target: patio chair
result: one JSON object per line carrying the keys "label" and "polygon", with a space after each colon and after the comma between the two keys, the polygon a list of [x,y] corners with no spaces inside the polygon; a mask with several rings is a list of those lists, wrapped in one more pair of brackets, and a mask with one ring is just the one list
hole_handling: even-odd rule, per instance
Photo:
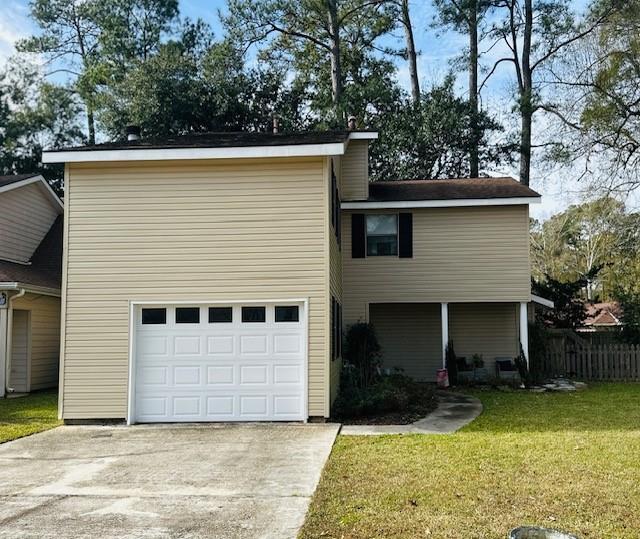
{"label": "patio chair", "polygon": [[518,370],[516,365],[512,358],[508,357],[495,357],[495,363],[496,377],[500,380],[520,382],[521,378]]}

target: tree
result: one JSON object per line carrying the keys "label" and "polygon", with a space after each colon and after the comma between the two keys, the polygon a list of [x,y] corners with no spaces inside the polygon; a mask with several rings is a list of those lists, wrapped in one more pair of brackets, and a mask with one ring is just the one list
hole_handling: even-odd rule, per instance
{"label": "tree", "polygon": [[343,69],[343,39],[349,25],[367,31],[352,35],[352,43],[359,47],[372,47],[375,41],[392,27],[394,19],[385,11],[387,0],[229,0],[229,14],[222,18],[232,40],[243,43],[248,46],[268,41],[272,50],[299,59],[313,57],[327,59],[330,67],[331,106],[334,124],[339,123],[344,124],[345,110],[343,104],[344,74]]}
{"label": "tree", "polygon": [[418,104],[420,100],[420,86],[417,59],[418,54],[416,48],[409,4],[409,0],[389,0],[389,3],[397,9],[396,19],[404,32],[405,38],[405,49],[402,54],[408,63],[410,79],[411,93],[411,97],[414,104]]}
{"label": "tree", "polygon": [[582,326],[587,314],[585,307],[585,302],[580,295],[590,281],[595,280],[602,267],[598,266],[591,269],[585,274],[577,279],[569,281],[559,281],[547,275],[543,281],[536,281],[532,279],[532,291],[538,295],[554,302],[554,308],[542,312],[542,320],[545,325],[555,328],[570,329],[574,330]]}
{"label": "tree", "polygon": [[[465,177],[469,175],[469,149],[471,145],[477,145],[484,162],[500,163],[508,153],[508,148],[495,147],[488,144],[489,134],[500,131],[500,126],[483,112],[477,116],[470,102],[455,95],[452,77],[448,77],[443,84],[423,94],[418,105],[405,101],[399,104],[396,110],[380,117],[376,125],[381,133],[380,139],[372,146],[370,167],[373,179],[387,180],[400,179],[432,179],[452,177]],[[472,119],[482,135],[479,142],[472,130]]]}
{"label": "tree", "polygon": [[494,4],[494,12],[498,19],[492,26],[490,34],[497,42],[502,42],[507,48],[508,54],[495,62],[485,81],[494,74],[501,64],[507,63],[512,66],[516,77],[517,109],[520,119],[520,182],[529,186],[531,167],[533,116],[539,110],[553,110],[545,102],[537,74],[545,69],[556,57],[564,52],[569,46],[594,32],[607,19],[611,10],[607,9],[579,24],[569,7],[569,0],[550,0],[534,4],[532,0],[496,0]]}
{"label": "tree", "polygon": [[46,64],[51,70],[48,74],[62,72],[73,77],[75,89],[80,96],[85,106],[87,121],[89,143],[94,144],[96,131],[95,122],[95,104],[96,85],[94,79],[94,70],[99,54],[99,39],[100,31],[96,21],[96,12],[99,2],[95,0],[31,0],[31,17],[39,27],[40,34],[18,42],[17,47],[19,51],[40,54],[45,58]]}
{"label": "tree", "polygon": [[482,22],[491,4],[490,0],[433,0],[438,12],[438,23],[467,35],[469,40],[469,44],[467,60],[469,102],[475,114],[472,120],[472,131],[478,143],[470,145],[470,177],[478,177],[480,168],[478,146],[480,142],[481,134],[478,127],[475,123],[475,118],[479,113],[479,92],[478,81],[479,59],[479,36]]}
{"label": "tree", "polygon": [[532,248],[532,272],[535,278],[542,279],[547,275],[558,281],[575,281],[585,277],[593,267],[602,267],[595,280],[587,280],[585,286],[585,297],[590,300],[595,300],[598,295],[605,299],[610,299],[615,289],[629,287],[639,276],[638,270],[640,247],[640,237],[639,233],[640,215],[627,212],[624,204],[614,198],[606,197],[572,206],[541,224],[536,222],[531,233]]}
{"label": "tree", "polygon": [[[581,177],[597,181],[592,185],[597,191],[628,193],[640,183],[640,86],[637,81],[640,75],[640,1],[633,0],[616,5],[604,22],[592,36],[573,45],[567,54],[556,63],[547,81],[560,90],[551,109],[559,121],[558,129],[562,129],[562,143],[550,155],[554,160],[571,167],[581,166]],[[610,10],[607,2],[597,1],[592,11],[597,14]]]}
{"label": "tree", "polygon": [[0,73],[0,143],[0,174],[41,173],[60,195],[62,190],[62,167],[43,166],[41,162],[42,148],[72,145],[83,141],[82,132],[78,123],[79,104],[72,90],[44,82],[41,74],[35,66],[15,58],[9,61],[4,71]]}

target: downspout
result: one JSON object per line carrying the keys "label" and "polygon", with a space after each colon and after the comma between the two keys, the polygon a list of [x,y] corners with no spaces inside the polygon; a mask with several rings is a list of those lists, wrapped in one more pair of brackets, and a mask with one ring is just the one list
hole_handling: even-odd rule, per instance
{"label": "downspout", "polygon": [[6,362],[5,367],[5,394],[13,393],[15,389],[9,387],[11,370],[12,350],[12,338],[13,316],[13,301],[25,295],[26,291],[25,289],[20,289],[18,293],[8,298],[7,319],[6,350],[5,353]]}

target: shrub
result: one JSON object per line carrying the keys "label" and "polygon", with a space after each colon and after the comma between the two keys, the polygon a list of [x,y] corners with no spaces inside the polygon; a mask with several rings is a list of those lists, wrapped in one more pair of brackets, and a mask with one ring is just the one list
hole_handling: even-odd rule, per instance
{"label": "shrub", "polygon": [[351,369],[347,382],[357,387],[365,388],[372,384],[379,377],[380,363],[380,347],[375,330],[372,324],[360,322],[350,326],[347,331],[345,338],[344,359],[347,364],[348,370]]}
{"label": "shrub", "polygon": [[457,385],[458,381],[458,360],[455,353],[452,340],[448,342],[445,353],[445,362],[448,374],[449,382],[452,385]]}

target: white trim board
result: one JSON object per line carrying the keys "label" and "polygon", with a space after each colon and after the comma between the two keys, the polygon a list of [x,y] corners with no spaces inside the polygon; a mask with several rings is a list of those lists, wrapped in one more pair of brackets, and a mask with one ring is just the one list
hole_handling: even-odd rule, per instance
{"label": "white trim board", "polygon": [[249,158],[305,157],[344,155],[349,140],[372,140],[378,137],[377,132],[354,132],[349,134],[347,141],[330,143],[256,146],[182,148],[162,148],[148,149],[137,147],[108,150],[75,150],[44,151],[42,157],[42,163],[98,162],[117,161],[154,161],[177,160],[216,159]]}
{"label": "white trim board", "polygon": [[0,187],[0,193],[23,187],[37,182],[41,182],[45,189],[46,194],[58,211],[58,214],[63,213],[64,207],[63,203],[58,196],[57,196],[48,183],[41,175],[35,175],[29,178]]}
{"label": "white trim board", "polygon": [[416,208],[433,208],[456,207],[488,206],[519,205],[536,204],[541,203],[541,197],[513,197],[509,198],[469,199],[424,200],[394,201],[368,201],[342,202],[341,209],[345,210],[358,209],[393,209]]}

